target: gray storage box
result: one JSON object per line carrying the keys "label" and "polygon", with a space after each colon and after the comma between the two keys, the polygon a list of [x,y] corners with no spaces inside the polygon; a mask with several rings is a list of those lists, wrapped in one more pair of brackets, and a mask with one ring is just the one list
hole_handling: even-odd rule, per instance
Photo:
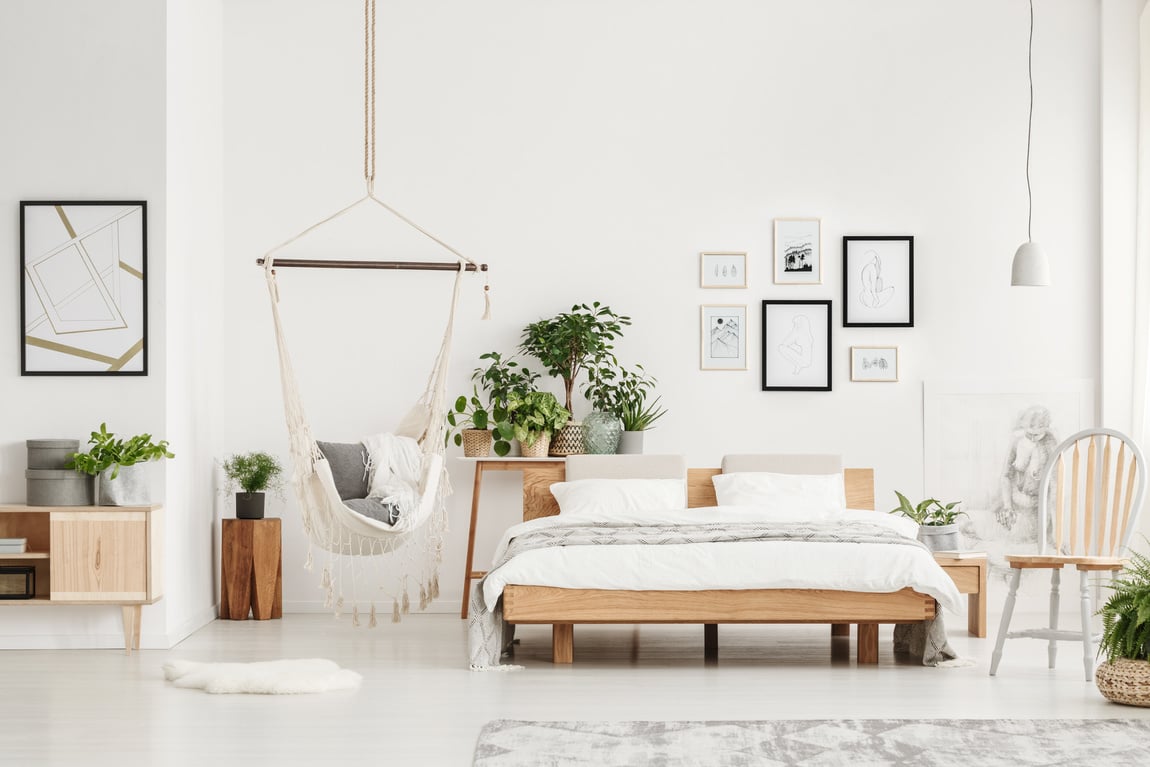
{"label": "gray storage box", "polygon": [[28,454],[27,463],[27,468],[41,470],[54,469],[58,470],[67,468],[67,463],[75,453],[79,452],[79,441],[67,439],[30,439],[26,441]]}
{"label": "gray storage box", "polygon": [[92,477],[69,469],[59,470],[48,470],[30,469],[26,471],[27,489],[27,506],[86,506],[93,505],[93,484]]}

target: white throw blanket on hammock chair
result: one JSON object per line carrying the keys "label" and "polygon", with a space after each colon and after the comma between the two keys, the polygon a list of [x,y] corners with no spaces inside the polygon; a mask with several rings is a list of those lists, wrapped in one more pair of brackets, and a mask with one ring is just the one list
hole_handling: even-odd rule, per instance
{"label": "white throw blanket on hammock chair", "polygon": [[368,454],[369,490],[368,497],[385,505],[394,505],[398,510],[400,518],[414,514],[419,506],[419,490],[423,469],[423,455],[416,439],[387,433],[368,436],[362,440]]}

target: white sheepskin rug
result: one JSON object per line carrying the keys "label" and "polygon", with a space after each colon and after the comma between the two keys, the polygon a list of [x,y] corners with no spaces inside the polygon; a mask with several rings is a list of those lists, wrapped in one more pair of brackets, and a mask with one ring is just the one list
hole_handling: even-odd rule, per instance
{"label": "white sheepskin rug", "polygon": [[313,693],[355,689],[362,683],[361,674],[339,667],[334,661],[323,659],[296,659],[246,663],[218,663],[177,661],[163,665],[165,678],[178,687],[200,689],[211,694],[267,694],[271,695]]}

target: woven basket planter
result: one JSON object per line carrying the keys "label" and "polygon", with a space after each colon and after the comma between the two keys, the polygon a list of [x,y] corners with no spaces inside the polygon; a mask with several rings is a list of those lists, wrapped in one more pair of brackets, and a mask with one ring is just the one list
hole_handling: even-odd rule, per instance
{"label": "woven basket planter", "polygon": [[539,458],[548,456],[548,452],[551,441],[551,437],[547,434],[542,434],[534,443],[529,445],[520,441],[521,451],[521,456],[526,457]]}
{"label": "woven basket planter", "polygon": [[1113,659],[1099,666],[1095,673],[1096,685],[1104,697],[1116,703],[1150,708],[1150,661],[1123,659]]}
{"label": "woven basket planter", "polygon": [[553,435],[550,448],[550,455],[564,457],[568,455],[583,454],[586,450],[582,423],[570,422]]}
{"label": "woven basket planter", "polygon": [[466,429],[462,431],[462,435],[464,454],[467,457],[486,457],[490,456],[493,442],[492,432],[488,430],[472,429]]}

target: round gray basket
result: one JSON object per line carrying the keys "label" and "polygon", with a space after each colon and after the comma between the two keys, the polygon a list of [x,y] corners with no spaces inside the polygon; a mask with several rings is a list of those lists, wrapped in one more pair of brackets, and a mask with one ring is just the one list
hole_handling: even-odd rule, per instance
{"label": "round gray basket", "polygon": [[79,441],[72,439],[30,439],[26,441],[27,447],[27,468],[36,470],[65,469],[73,454],[79,452]]}

